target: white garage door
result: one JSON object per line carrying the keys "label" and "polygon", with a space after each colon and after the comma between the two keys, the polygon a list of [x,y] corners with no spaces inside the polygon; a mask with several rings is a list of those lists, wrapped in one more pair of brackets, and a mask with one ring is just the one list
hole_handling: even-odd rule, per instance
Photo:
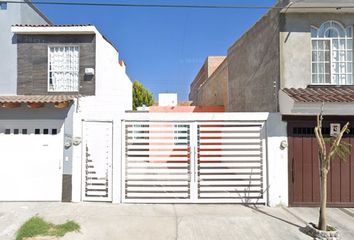
{"label": "white garage door", "polygon": [[62,183],[63,140],[63,121],[51,120],[26,121],[14,120],[0,120],[0,201],[61,201]]}

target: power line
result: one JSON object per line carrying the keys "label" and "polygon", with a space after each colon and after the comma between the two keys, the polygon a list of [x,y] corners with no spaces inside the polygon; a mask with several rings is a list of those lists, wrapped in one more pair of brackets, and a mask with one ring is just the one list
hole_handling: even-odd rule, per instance
{"label": "power line", "polygon": [[[28,2],[22,1],[0,1],[1,2],[6,3],[21,4],[25,4],[30,3],[40,5],[55,5],[78,6],[83,6],[106,7],[124,7],[147,8],[183,8],[206,9],[282,9],[285,7],[269,6],[255,6],[247,5],[249,6],[237,5],[191,5],[187,4],[183,5],[179,4],[142,4],[120,3],[109,3],[87,2],[77,2],[55,1],[48,2],[50,1],[32,1]],[[302,6],[293,6],[290,8],[297,9],[338,9],[336,10],[343,9],[353,9],[354,6],[306,6],[308,7]]]}
{"label": "power line", "polygon": [[[275,7],[265,6],[244,6],[222,5],[190,5],[168,4],[142,4],[120,3],[108,3],[86,2],[72,2],[58,1],[54,2],[42,1],[31,1],[30,3],[34,4],[43,5],[56,5],[79,6],[86,6],[109,7],[128,7],[151,8],[198,8],[225,9],[268,9],[273,8]],[[2,2],[9,3],[15,3],[20,4],[27,3],[29,2],[17,1],[4,1]]]}

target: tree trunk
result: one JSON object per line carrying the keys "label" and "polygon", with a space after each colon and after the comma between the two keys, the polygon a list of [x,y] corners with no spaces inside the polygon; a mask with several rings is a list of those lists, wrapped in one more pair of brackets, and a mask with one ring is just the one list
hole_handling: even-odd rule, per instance
{"label": "tree trunk", "polygon": [[322,169],[321,174],[321,190],[320,188],[321,194],[321,201],[320,212],[318,228],[323,231],[327,231],[327,219],[326,215],[327,197],[327,176],[328,172],[327,169]]}

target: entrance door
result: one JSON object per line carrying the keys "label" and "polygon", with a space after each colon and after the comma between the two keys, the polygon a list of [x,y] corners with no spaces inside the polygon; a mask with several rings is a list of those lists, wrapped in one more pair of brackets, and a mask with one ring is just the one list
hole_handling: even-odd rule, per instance
{"label": "entrance door", "polygon": [[112,202],[112,196],[112,143],[113,123],[111,122],[89,121],[83,121],[83,140],[82,145],[83,151],[82,155],[83,165],[83,186],[82,199],[85,201],[103,201]]}
{"label": "entrance door", "polygon": [[[307,122],[288,122],[289,149],[289,202],[291,206],[319,206],[320,198],[320,169],[318,157],[318,145],[314,133],[315,121]],[[328,177],[328,205],[333,206],[354,207],[354,147],[351,155],[344,162],[338,159],[332,160],[331,167]],[[353,147],[354,141],[354,128],[351,128],[349,134],[345,134],[344,141],[349,142]],[[329,122],[324,122],[323,132],[325,137],[329,137]],[[335,120],[332,122],[339,122]]]}
{"label": "entrance door", "polygon": [[0,201],[61,201],[62,187],[63,136],[63,121],[49,120],[0,120],[0,173]]}

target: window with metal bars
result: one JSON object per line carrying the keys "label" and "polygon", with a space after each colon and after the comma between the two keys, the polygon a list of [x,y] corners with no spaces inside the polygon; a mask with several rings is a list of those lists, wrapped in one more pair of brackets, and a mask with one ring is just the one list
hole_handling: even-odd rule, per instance
{"label": "window with metal bars", "polygon": [[311,27],[312,49],[312,84],[325,85],[353,85],[353,27],[351,26],[346,28],[340,23],[336,21],[327,21],[318,28],[313,26]]}
{"label": "window with metal bars", "polygon": [[53,92],[77,92],[79,89],[79,46],[49,46],[48,53],[48,91]]}
{"label": "window with metal bars", "polygon": [[7,10],[7,3],[5,2],[0,2],[0,10]]}

